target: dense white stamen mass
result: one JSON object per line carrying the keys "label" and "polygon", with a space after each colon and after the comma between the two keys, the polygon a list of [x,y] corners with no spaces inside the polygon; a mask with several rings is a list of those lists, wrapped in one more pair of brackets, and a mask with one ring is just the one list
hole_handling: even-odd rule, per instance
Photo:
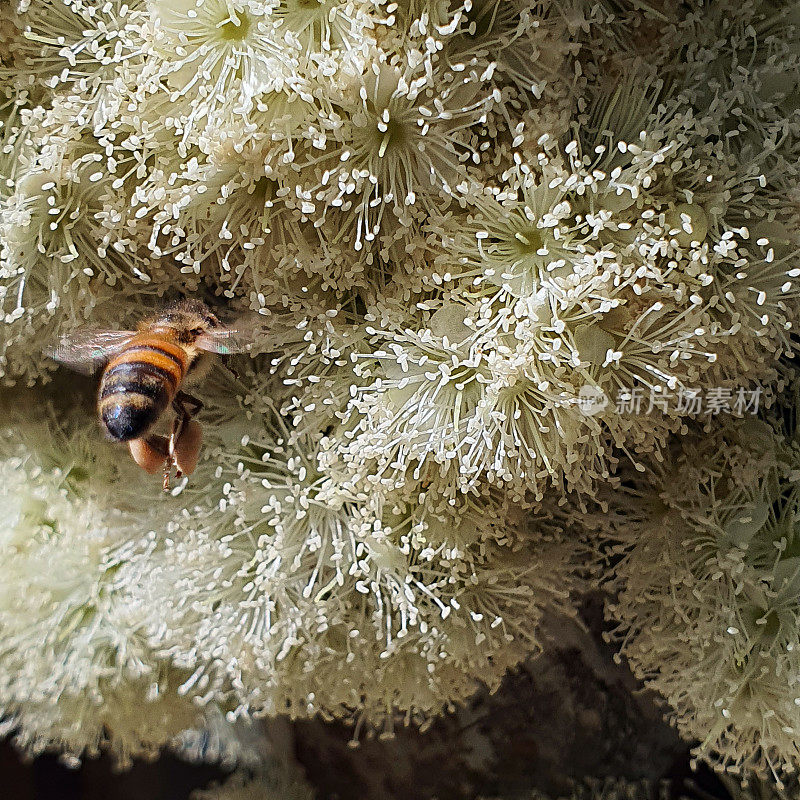
{"label": "dense white stamen mass", "polygon": [[[0,377],[21,417],[0,430],[0,570],[0,714],[31,752],[55,746],[75,755],[108,747],[122,759],[192,738],[177,734],[215,719],[233,753],[228,721],[258,713],[340,717],[390,733],[399,721],[424,724],[543,645],[542,618],[570,613],[570,593],[590,584],[620,591],[608,610],[619,646],[636,671],[665,697],[678,730],[723,770],[781,775],[798,766],[796,480],[796,432],[745,419],[774,401],[791,407],[800,273],[800,18],[789,4],[771,0],[636,4],[605,0],[21,0],[0,4]],[[84,326],[133,328],[147,310],[181,296],[201,297],[245,327],[257,320],[252,351],[201,385],[204,457],[194,474],[164,497],[87,424],[78,382],[41,418],[55,367],[43,354],[58,336]],[[218,797],[253,797],[267,780],[240,777],[218,790]],[[284,790],[303,798],[307,788],[291,775]],[[749,392],[761,407],[737,405]]]}
{"label": "dense white stamen mass", "polygon": [[[69,419],[69,434],[64,431],[51,408],[42,405],[43,421],[33,423],[11,414],[0,433],[0,469],[3,475],[0,493],[4,523],[0,547],[7,572],[0,591],[0,615],[2,674],[0,681],[7,727],[33,753],[57,746],[73,756],[109,747],[123,764],[133,756],[153,752],[188,728],[202,726],[202,711],[175,692],[186,675],[157,659],[148,644],[140,616],[126,588],[141,580],[141,566],[132,557],[138,539],[145,538],[136,509],[142,477],[107,453],[91,428]],[[149,521],[158,525],[158,512]],[[165,507],[159,518],[168,519]]]}
{"label": "dense white stamen mass", "polygon": [[618,572],[621,589],[618,601],[608,608],[624,653],[636,672],[667,697],[676,722],[686,735],[699,741],[697,755],[717,759],[737,774],[790,775],[797,745],[794,731],[800,723],[796,700],[798,543],[795,529],[799,498],[796,483],[798,456],[796,432],[773,431],[766,423],[749,420],[732,424],[707,441],[687,443],[684,455],[674,468],[668,468],[651,483],[645,480],[634,490],[644,497],[656,489],[659,507],[639,523],[659,534],[643,536],[634,523],[623,536],[628,553]]}
{"label": "dense white stamen mass", "polygon": [[[535,519],[497,525],[510,517],[500,492],[478,498],[464,496],[455,507],[417,480],[391,492],[368,484],[341,487],[317,470],[314,441],[306,435],[293,435],[266,400],[264,381],[245,407],[255,414],[249,431],[220,461],[221,494],[174,523],[163,551],[150,556],[151,584],[176,587],[181,598],[168,609],[152,607],[149,642],[155,651],[194,673],[185,690],[218,692],[237,708],[305,715],[309,693],[329,712],[349,715],[356,711],[389,726],[395,705],[421,720],[444,698],[455,700],[463,689],[465,676],[491,651],[493,666],[481,679],[493,684],[524,647],[535,646],[536,623],[545,611],[565,608],[573,547],[556,521],[544,508]],[[537,549],[526,543],[528,524],[536,531]],[[408,676],[401,686],[394,682],[398,668]],[[484,513],[489,504],[496,509],[490,517]]]}

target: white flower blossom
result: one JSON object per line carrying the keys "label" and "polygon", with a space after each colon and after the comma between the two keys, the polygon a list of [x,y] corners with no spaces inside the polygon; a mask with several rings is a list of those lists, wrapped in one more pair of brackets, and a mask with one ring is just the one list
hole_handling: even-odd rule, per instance
{"label": "white flower blossom", "polygon": [[[720,764],[733,774],[790,775],[797,758],[797,743],[793,732],[799,723],[796,704],[797,640],[796,584],[798,569],[794,525],[798,500],[795,482],[798,455],[795,437],[781,435],[764,422],[748,420],[724,427],[703,443],[688,443],[679,461],[663,470],[653,485],[660,499],[651,505],[630,541],[629,554],[617,573],[621,588],[620,598],[609,607],[623,652],[636,673],[665,696],[678,729],[701,743],[695,749],[697,756]],[[648,484],[643,480],[639,492],[648,493]]]}
{"label": "white flower blossom", "polygon": [[154,0],[151,4],[153,23],[152,55],[148,65],[157,79],[166,81],[170,88],[170,100],[180,108],[182,104],[186,112],[177,116],[186,136],[195,128],[222,115],[247,115],[260,95],[271,92],[280,92],[286,84],[291,82],[296,70],[296,57],[291,37],[282,31],[273,16],[276,3],[271,0],[247,0],[243,2],[183,0],[179,3]]}
{"label": "white flower blossom", "polygon": [[140,60],[142,44],[135,31],[145,20],[145,0],[119,0],[98,4],[85,0],[31,0],[15,3],[17,9],[12,18],[21,35],[11,47],[15,67],[4,71],[24,91],[33,80],[52,89],[64,84],[72,86],[92,85],[95,91],[102,91],[101,86],[113,81],[116,68],[121,63]]}
{"label": "white flower blossom", "polygon": [[[524,521],[500,528],[482,514],[486,502],[465,498],[455,507],[417,483],[398,493],[340,488],[316,468],[313,442],[285,428],[260,392],[252,392],[249,409],[262,427],[243,434],[241,442],[223,446],[216,478],[222,482],[222,496],[202,507],[193,506],[172,525],[163,549],[148,555],[150,577],[142,589],[159,594],[159,586],[179,589],[180,599],[168,609],[154,607],[149,642],[156,651],[192,674],[182,690],[244,709],[305,716],[316,711],[348,716],[357,715],[390,726],[393,707],[420,718],[442,702],[465,696],[474,685],[474,675],[493,683],[524,647],[535,646],[537,621],[546,608],[564,608],[571,550],[558,521],[544,514],[530,523],[539,534],[535,551],[524,544]],[[498,494],[494,519],[504,519],[502,500]],[[400,672],[417,676],[414,681],[399,681]],[[538,560],[549,565],[546,572],[535,565]]]}
{"label": "white flower blossom", "polygon": [[145,482],[115,456],[91,429],[67,434],[45,406],[43,420],[31,423],[11,415],[1,433],[3,530],[0,539],[4,572],[0,601],[0,708],[17,743],[35,752],[56,747],[76,757],[109,748],[123,765],[134,755],[155,752],[184,730],[202,723],[201,711],[177,694],[180,673],[156,659],[147,645],[138,610],[130,601],[124,575],[131,581],[141,578],[129,558],[133,542],[147,534],[136,513]]}
{"label": "white flower blossom", "polygon": [[[798,768],[795,435],[675,406],[681,392],[762,391],[770,404],[790,385],[797,343],[800,228],[800,18],[789,2],[631,3],[608,0],[107,0],[0,0],[0,375],[15,415],[0,433],[0,556],[0,707],[18,742],[32,752],[54,747],[76,756],[108,748],[122,761],[168,744],[203,757],[248,761],[227,724],[260,713],[344,718],[391,733],[395,723],[423,724],[541,646],[539,623],[544,613],[566,614],[586,561],[597,567],[587,582],[618,591],[609,606],[615,641],[638,675],[663,694],[679,731],[703,758],[745,778]],[[43,355],[58,337],[86,325],[126,330],[169,297],[201,297],[253,339],[251,353],[236,356],[193,389],[203,401],[204,454],[196,472],[166,497],[74,407],[82,390]],[[223,797],[275,791],[262,769],[216,790]],[[598,797],[636,797],[641,786],[596,785]],[[205,750],[187,729],[216,731]]]}
{"label": "white flower blossom", "polygon": [[361,76],[343,89],[330,122],[329,146],[324,154],[309,154],[309,167],[313,165],[320,181],[313,191],[313,200],[322,205],[351,211],[355,216],[356,246],[359,250],[378,236],[387,214],[408,228],[418,209],[426,211],[436,202],[445,202],[463,176],[465,162],[478,157],[470,130],[485,120],[490,98],[484,91],[478,76],[471,72],[438,73],[428,59],[419,64],[409,58],[405,63],[395,64],[386,53],[376,50]]}

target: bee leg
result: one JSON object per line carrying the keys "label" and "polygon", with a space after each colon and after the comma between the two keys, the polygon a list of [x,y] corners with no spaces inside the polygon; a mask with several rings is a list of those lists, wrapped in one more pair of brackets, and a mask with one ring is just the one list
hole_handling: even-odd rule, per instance
{"label": "bee leg", "polygon": [[176,467],[176,480],[182,477],[181,471],[177,467],[175,452],[176,441],[180,435],[186,422],[190,415],[177,395],[172,404],[176,414],[175,419],[173,420],[171,432],[167,442],[166,452],[163,470],[163,490],[167,493],[170,489],[170,480],[173,467]]}
{"label": "bee leg", "polygon": [[[175,453],[176,442],[183,431],[184,427],[190,416],[181,399],[177,395],[173,403],[173,407],[176,412],[176,416],[173,421],[171,433],[168,442],[168,447],[167,458],[165,464],[165,475],[168,476],[171,472],[173,465],[176,469],[176,480],[182,477],[182,471],[178,468]],[[168,477],[165,478],[168,487]]]}
{"label": "bee leg", "polygon": [[[164,462],[163,473],[163,490],[167,493],[170,489],[170,483],[172,468],[176,466],[175,447],[176,434],[179,429],[179,421],[177,418],[173,423],[172,430],[168,440],[167,451]],[[176,470],[176,479],[180,479],[181,475],[180,470]]]}
{"label": "bee leg", "polygon": [[[183,426],[183,421],[186,413],[182,406],[176,406],[177,415],[173,421],[170,435],[167,441],[166,455],[164,463],[164,473],[163,490],[167,493],[170,489],[170,480],[173,467],[177,467],[175,452],[175,442]],[[181,471],[176,469],[176,479],[180,479],[181,475]]]}
{"label": "bee leg", "polygon": [[163,475],[163,492],[170,492],[170,480],[172,463],[168,455],[164,462]]}
{"label": "bee leg", "polygon": [[[204,404],[200,400],[180,390],[173,399],[172,406],[176,413],[175,419],[173,421],[171,433],[168,440],[167,452],[164,464],[164,491],[169,491],[169,486],[172,468],[175,467],[177,481],[182,477],[182,472],[177,462],[175,451],[176,443],[182,434],[187,423],[203,408]],[[186,404],[193,406],[192,410],[187,409]]]}

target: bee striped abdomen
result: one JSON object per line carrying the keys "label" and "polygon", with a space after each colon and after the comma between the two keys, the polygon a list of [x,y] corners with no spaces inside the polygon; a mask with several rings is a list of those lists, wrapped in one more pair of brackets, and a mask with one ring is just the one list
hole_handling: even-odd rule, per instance
{"label": "bee striped abdomen", "polygon": [[187,366],[187,356],[183,349],[170,341],[156,336],[141,334],[133,338],[106,366],[100,385],[98,406],[102,422],[111,438],[120,441],[127,441],[141,437],[148,431],[170,404],[182,382]]}

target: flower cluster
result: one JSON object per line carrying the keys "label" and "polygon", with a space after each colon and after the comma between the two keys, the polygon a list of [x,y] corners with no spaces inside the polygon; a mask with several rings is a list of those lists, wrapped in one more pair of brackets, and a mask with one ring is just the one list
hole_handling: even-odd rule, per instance
{"label": "flower cluster", "polygon": [[146,548],[148,579],[140,588],[175,593],[169,608],[140,599],[140,606],[150,618],[150,644],[174,664],[194,672],[186,687],[217,698],[243,715],[253,711],[304,715],[320,708],[334,714],[364,717],[392,729],[392,710],[399,708],[423,721],[444,702],[457,700],[469,692],[475,675],[495,686],[507,667],[537,645],[536,626],[544,611],[566,611],[576,546],[566,537],[564,516],[542,507],[535,518],[515,513],[498,493],[462,497],[451,505],[419,480],[393,491],[343,486],[317,467],[321,436],[297,435],[278,414],[271,399],[271,380],[252,373],[243,378],[248,392],[232,422],[218,425],[224,440],[215,456],[219,494],[210,494],[170,524],[169,537],[160,549]]}
{"label": "flower cluster", "polygon": [[[796,345],[800,236],[800,21],[794,4],[773,0],[633,4],[619,0],[68,0],[0,0],[0,376],[11,405],[43,406],[57,366],[44,354],[57,338],[83,327],[128,328],[167,300],[195,296],[253,333],[252,353],[203,383],[204,459],[189,482],[151,503],[155,487],[88,425],[80,387],[56,394],[52,419],[30,412],[1,429],[0,496],[12,525],[0,533],[0,710],[23,745],[93,752],[102,744],[125,756],[154,749],[205,717],[228,722],[258,713],[339,716],[391,730],[398,720],[426,722],[544,644],[539,624],[545,614],[570,614],[570,594],[587,579],[586,563],[603,561],[599,581],[620,591],[610,610],[623,654],[667,699],[682,734],[701,742],[696,753],[734,770],[787,770],[798,762],[794,519],[795,442],[755,421],[717,420],[666,402],[689,392],[753,393],[766,408],[785,387]],[[586,414],[586,395],[613,397],[636,391],[664,413],[605,405]],[[679,443],[675,439],[703,424],[720,429]]]}
{"label": "flower cluster", "polygon": [[615,573],[621,587],[617,601],[608,607],[623,654],[636,672],[668,699],[676,725],[689,738],[699,740],[697,755],[718,763],[735,774],[790,774],[797,759],[798,698],[798,616],[796,580],[800,566],[796,526],[800,497],[796,488],[800,455],[795,432],[781,433],[762,421],[749,420],[726,424],[718,433],[699,442],[685,442],[682,454],[649,486],[645,478],[636,491],[651,498],[641,521],[628,527],[629,549]]}
{"label": "flower cluster", "polygon": [[[110,748],[124,764],[132,755],[153,752],[185,730],[203,725],[202,710],[176,691],[187,676],[155,657],[128,591],[141,578],[139,566],[129,557],[137,538],[153,536],[139,527],[138,507],[145,482],[97,441],[94,430],[72,420],[67,433],[50,406],[44,408],[43,420],[35,423],[12,413],[0,432],[0,501],[4,521],[0,544],[5,573],[0,594],[0,629],[2,633],[0,689],[3,698],[4,730],[13,732],[17,741],[35,752],[55,746],[69,754],[94,753],[102,746]],[[31,403],[28,394],[15,400]]]}

